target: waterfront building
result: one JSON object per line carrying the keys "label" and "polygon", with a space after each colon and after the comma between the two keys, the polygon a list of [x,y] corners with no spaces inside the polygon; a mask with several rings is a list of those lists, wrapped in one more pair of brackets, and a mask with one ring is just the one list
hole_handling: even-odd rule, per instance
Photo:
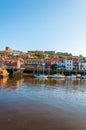
{"label": "waterfront building", "polygon": [[52,69],[52,65],[56,65],[57,67],[57,69],[61,70],[65,70],[65,68],[64,59],[62,58],[51,58],[49,59],[45,59],[46,69],[50,70],[51,67]]}
{"label": "waterfront building", "polygon": [[20,69],[21,65],[21,63],[19,59],[11,58],[4,58],[4,60],[3,58],[4,62],[8,69]]}
{"label": "waterfront building", "polygon": [[73,70],[74,66],[73,65],[73,60],[69,59],[65,59],[64,62],[66,71],[67,70]]}
{"label": "waterfront building", "polygon": [[79,63],[79,70],[86,70],[86,60],[81,60]]}
{"label": "waterfront building", "polygon": [[42,64],[44,63],[44,59],[38,58],[28,58],[25,63],[25,68],[30,69],[35,69],[39,68],[42,69]]}
{"label": "waterfront building", "polygon": [[42,64],[43,61],[44,63],[44,59],[38,58],[28,58],[26,62],[28,63],[26,64],[40,64],[38,65]]}

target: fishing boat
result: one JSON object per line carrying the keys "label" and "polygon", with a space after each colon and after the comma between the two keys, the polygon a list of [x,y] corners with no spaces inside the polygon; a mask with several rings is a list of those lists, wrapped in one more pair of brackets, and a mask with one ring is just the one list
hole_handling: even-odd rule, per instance
{"label": "fishing boat", "polygon": [[86,75],[82,75],[81,77],[82,79],[86,79]]}
{"label": "fishing boat", "polygon": [[81,74],[77,74],[76,77],[77,78],[81,78]]}
{"label": "fishing boat", "polygon": [[34,77],[37,78],[47,78],[47,75],[41,74],[35,74]]}
{"label": "fishing boat", "polygon": [[0,72],[0,77],[8,77],[9,74],[6,69],[1,69]]}
{"label": "fishing boat", "polygon": [[73,75],[65,76],[67,77],[65,78],[72,79],[76,78],[76,75],[72,74]]}
{"label": "fishing boat", "polygon": [[43,68],[43,73],[41,74],[39,73],[38,68],[37,66],[37,74],[34,74],[34,77],[37,78],[47,78],[48,76],[44,74],[44,72],[45,66],[44,68],[45,64],[46,63],[42,63],[42,68],[43,66],[42,70]]}
{"label": "fishing boat", "polygon": [[52,78],[65,78],[65,75],[59,74],[55,74],[50,77]]}

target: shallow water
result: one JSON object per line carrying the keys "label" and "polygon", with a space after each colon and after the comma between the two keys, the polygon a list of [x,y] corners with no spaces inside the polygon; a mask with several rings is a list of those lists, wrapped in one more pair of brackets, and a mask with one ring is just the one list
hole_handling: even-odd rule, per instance
{"label": "shallow water", "polygon": [[0,130],[86,130],[86,80],[74,79],[75,80],[65,79],[37,79],[32,78],[14,79],[10,79],[4,78],[6,79],[0,79]]}

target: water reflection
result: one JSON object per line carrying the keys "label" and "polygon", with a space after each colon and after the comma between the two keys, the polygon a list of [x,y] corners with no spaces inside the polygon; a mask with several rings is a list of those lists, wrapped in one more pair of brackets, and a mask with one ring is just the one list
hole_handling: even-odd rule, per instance
{"label": "water reflection", "polygon": [[0,79],[0,89],[4,89],[8,88],[13,89],[19,89],[19,86],[20,88],[23,84],[27,86],[27,87],[30,86],[36,86],[34,87],[39,86],[43,86],[44,85],[49,87],[50,86],[66,87],[69,88],[71,87],[73,89],[77,89],[82,87],[84,90],[86,87],[86,80],[74,79],[70,80],[72,79],[50,79],[52,78],[48,79],[42,79],[28,78],[16,79],[14,78],[10,79],[6,77],[7,78],[4,78]]}
{"label": "water reflection", "polygon": [[6,86],[8,78],[9,77],[4,77],[6,78],[1,78],[0,81],[0,89],[2,89]]}
{"label": "water reflection", "polygon": [[[85,87],[86,85],[86,80],[74,79],[48,79],[46,80],[42,79],[44,80],[40,79],[42,80],[38,79],[28,79],[28,82],[31,86],[32,83],[32,85],[36,85],[36,86],[44,84],[48,86],[48,87],[51,86],[65,87],[71,88],[70,87],[73,89],[77,88],[78,89],[80,87]],[[24,83],[26,83],[27,78],[25,81],[24,79]]]}
{"label": "water reflection", "polygon": [[11,130],[31,130],[29,129],[36,130],[69,130],[67,129],[74,130],[85,130],[86,128],[86,122],[85,124],[86,118],[86,111],[85,113],[86,107],[86,80],[76,79],[70,80],[72,79],[40,79],[30,78],[26,77],[28,78],[17,79],[13,78],[13,79],[6,78],[2,79],[0,79],[0,130],[6,130],[4,129]]}
{"label": "water reflection", "polygon": [[9,90],[14,89],[18,89],[22,84],[24,79],[12,79],[14,78],[10,79],[7,77],[5,78],[1,78],[0,81],[0,89],[11,89]]}

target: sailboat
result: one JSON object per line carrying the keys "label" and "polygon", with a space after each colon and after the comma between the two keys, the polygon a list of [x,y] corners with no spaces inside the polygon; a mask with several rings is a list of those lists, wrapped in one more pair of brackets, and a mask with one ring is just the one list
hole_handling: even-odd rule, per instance
{"label": "sailboat", "polygon": [[41,74],[37,75],[39,74],[35,74],[34,77],[37,78],[47,78],[47,75]]}
{"label": "sailboat", "polygon": [[[45,63],[42,63],[43,69],[43,74],[41,74],[37,72],[38,73],[33,76],[36,78],[47,78],[47,75],[44,74],[44,69]],[[38,71],[38,70],[37,69],[37,71]]]}
{"label": "sailboat", "polygon": [[65,78],[72,79],[76,78],[76,75],[72,74],[73,75],[65,76],[67,77]]}
{"label": "sailboat", "polygon": [[50,77],[52,78],[65,78],[65,75],[59,74],[55,74]]}

